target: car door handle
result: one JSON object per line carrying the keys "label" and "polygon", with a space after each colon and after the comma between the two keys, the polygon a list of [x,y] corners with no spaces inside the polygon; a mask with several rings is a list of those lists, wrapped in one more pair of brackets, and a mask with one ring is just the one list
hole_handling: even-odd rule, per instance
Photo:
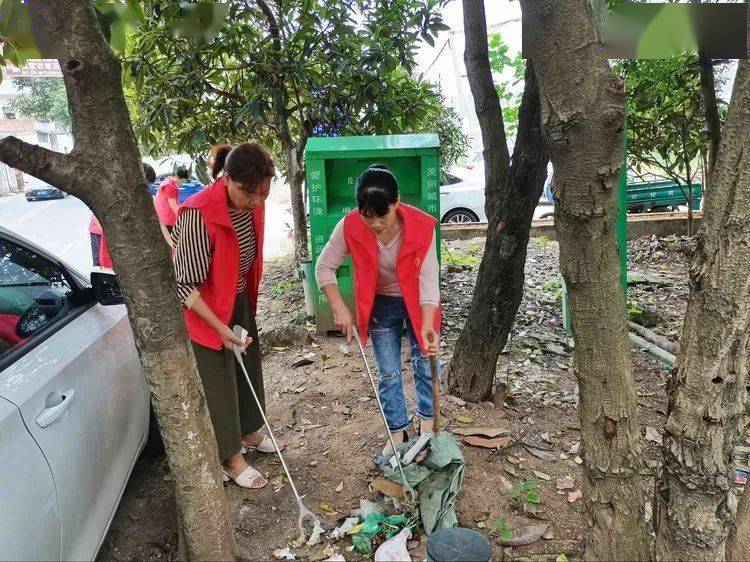
{"label": "car door handle", "polygon": [[62,416],[70,406],[75,395],[75,390],[72,388],[68,388],[62,394],[62,401],[58,404],[54,406],[46,408],[37,416],[36,423],[42,428],[46,428],[62,417]]}

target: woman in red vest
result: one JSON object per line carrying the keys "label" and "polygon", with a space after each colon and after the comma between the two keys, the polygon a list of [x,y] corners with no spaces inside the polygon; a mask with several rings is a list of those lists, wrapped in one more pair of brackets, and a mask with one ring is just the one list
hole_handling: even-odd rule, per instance
{"label": "woman in red vest", "polygon": [[[225,477],[246,488],[261,488],[267,483],[259,472],[247,464],[243,454],[248,449],[269,453],[274,452],[272,441],[258,433],[264,422],[231,349],[236,344],[245,347],[247,352],[244,362],[258,397],[264,402],[264,393],[259,342],[255,316],[261,274],[264,227],[264,203],[269,194],[276,167],[267,150],[258,144],[247,142],[217,154],[212,172],[215,182],[190,198],[180,208],[173,232],[175,247],[174,261],[179,295],[185,307],[184,316],[196,359],[216,437]],[[246,341],[237,340],[231,328],[238,323],[250,333]]]}
{"label": "woman in red vest", "polygon": [[[378,368],[379,392],[394,443],[399,444],[408,438],[406,432],[410,419],[403,391],[401,353],[402,327],[406,319],[414,375],[420,431],[433,431],[432,379],[427,356],[436,356],[439,348],[438,337],[440,322],[439,268],[437,258],[435,231],[436,219],[415,208],[400,202],[397,179],[386,167],[377,165],[368,169],[357,179],[356,198],[358,209],[351,212],[338,223],[316,264],[316,280],[332,307],[335,323],[351,342],[354,323],[353,316],[341,297],[336,280],[336,271],[348,253],[352,255],[354,267],[354,284],[358,330],[364,342],[369,331]],[[384,450],[389,453],[390,445]]]}

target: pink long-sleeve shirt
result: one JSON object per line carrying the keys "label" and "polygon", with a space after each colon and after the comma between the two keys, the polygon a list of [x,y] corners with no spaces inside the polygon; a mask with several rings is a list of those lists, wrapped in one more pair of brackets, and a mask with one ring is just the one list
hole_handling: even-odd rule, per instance
{"label": "pink long-sleeve shirt", "polygon": [[[319,256],[316,266],[315,274],[317,283],[320,288],[330,285],[337,284],[336,271],[350,252],[344,234],[344,218],[335,227],[328,242]],[[388,244],[384,244],[378,240],[378,272],[376,286],[376,294],[386,296],[402,296],[397,276],[397,263],[402,240],[402,227],[399,227],[397,233]],[[437,256],[435,235],[433,234],[431,245],[423,262],[419,278],[420,300],[420,306],[427,305],[438,307],[440,301],[439,278],[439,267]]]}

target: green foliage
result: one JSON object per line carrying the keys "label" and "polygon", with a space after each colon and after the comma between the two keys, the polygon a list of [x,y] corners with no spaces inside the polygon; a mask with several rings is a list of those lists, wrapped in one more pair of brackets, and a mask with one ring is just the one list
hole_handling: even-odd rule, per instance
{"label": "green foliage", "polygon": [[515,486],[513,493],[514,497],[520,498],[524,502],[537,505],[541,503],[541,499],[538,493],[534,491],[536,487],[536,483],[522,481]]}
{"label": "green foliage", "polygon": [[421,40],[429,41],[445,27],[437,11],[446,0],[398,0],[386,3],[364,0],[343,3],[337,0],[288,0],[279,12],[277,3],[267,2],[269,13],[260,8],[267,3],[231,0],[224,5],[229,12],[223,25],[216,25],[216,13],[204,14],[208,33],[184,32],[184,6],[176,0],[155,0],[142,6],[143,16],[127,53],[125,78],[137,136],[149,153],[184,152],[194,155],[204,154],[213,143],[254,138],[280,154],[283,129],[288,125],[300,162],[306,139],[312,135],[363,134],[387,134],[423,129],[425,123],[436,123],[441,109],[433,86],[413,76],[416,51]]}
{"label": "green foliage", "polygon": [[[699,58],[694,54],[683,55],[665,59],[619,61],[615,66],[615,71],[625,77],[628,94],[627,140],[629,157],[638,173],[650,170],[656,170],[684,186],[694,183],[700,160],[707,154],[709,141],[700,83]],[[720,104],[720,113],[725,114],[725,103]],[[722,78],[718,75],[717,82],[721,83]]]}
{"label": "green foliage", "polygon": [[511,536],[512,529],[507,523],[505,519],[501,518],[496,518],[492,520],[492,524],[496,527],[501,539],[504,541],[510,540]]}
{"label": "green foliage", "polygon": [[493,73],[500,76],[495,85],[501,104],[506,133],[509,138],[514,138],[518,127],[518,114],[523,93],[517,87],[523,80],[525,69],[525,62],[520,54],[512,58],[509,54],[509,46],[503,42],[500,33],[490,33],[488,37],[490,67]]}
{"label": "green foliage", "polygon": [[68,108],[67,95],[62,78],[14,78],[12,83],[24,93],[12,100],[10,105],[13,111],[23,117],[40,121],[55,121],[67,127],[71,124]]}
{"label": "green foliage", "polygon": [[[456,164],[467,156],[469,145],[469,138],[463,133],[461,117],[452,107],[445,105],[441,95],[439,102],[440,104],[437,117],[437,131],[440,141],[440,159],[441,171],[445,173],[449,172],[450,167]],[[435,132],[435,125],[431,124],[424,132]]]}
{"label": "green foliage", "polygon": [[474,270],[479,264],[480,259],[475,256],[458,253],[448,253],[444,261],[447,265],[456,269],[469,270]]}
{"label": "green foliage", "polygon": [[283,279],[283,280],[273,285],[270,289],[270,293],[273,298],[277,298],[285,295],[293,291],[297,287],[297,283],[290,279]]}

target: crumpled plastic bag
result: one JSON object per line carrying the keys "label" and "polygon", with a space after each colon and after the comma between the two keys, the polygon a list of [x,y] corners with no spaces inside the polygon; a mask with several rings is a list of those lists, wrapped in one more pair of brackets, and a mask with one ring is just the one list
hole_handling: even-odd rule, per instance
{"label": "crumpled plastic bag", "polygon": [[411,562],[411,557],[407,548],[407,541],[412,535],[411,530],[407,527],[384,543],[380,545],[375,554],[374,558],[374,562]]}
{"label": "crumpled plastic bag", "polygon": [[[419,496],[419,511],[423,529],[427,536],[440,529],[455,527],[458,523],[455,510],[458,495],[462,486],[465,461],[457,443],[452,434],[442,431],[431,436],[429,443],[429,454],[422,460],[404,466],[404,472],[410,485],[415,488]],[[402,483],[398,468],[394,469],[390,462],[390,457],[385,457],[379,463],[385,477],[400,484]],[[412,441],[397,446],[398,453],[403,454],[411,448],[416,441]]]}
{"label": "crumpled plastic bag", "polygon": [[372,539],[376,536],[384,532],[386,541],[401,532],[408,524],[408,519],[406,515],[402,515],[386,516],[377,512],[371,512],[357,529],[358,532],[352,534],[352,542],[357,551],[368,556],[373,552]]}

